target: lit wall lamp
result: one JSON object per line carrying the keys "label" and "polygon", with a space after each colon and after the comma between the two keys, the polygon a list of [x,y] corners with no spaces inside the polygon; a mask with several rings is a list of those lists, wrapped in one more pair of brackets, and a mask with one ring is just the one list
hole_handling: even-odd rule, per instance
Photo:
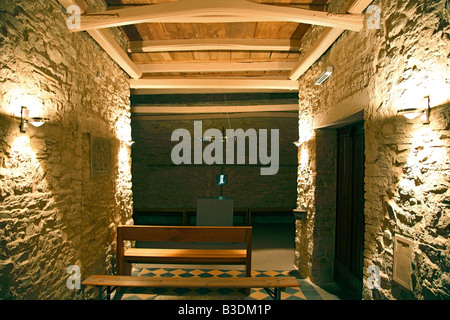
{"label": "lit wall lamp", "polygon": [[399,109],[397,113],[402,115],[406,118],[411,120],[415,119],[420,116],[421,116],[422,122],[423,124],[427,124],[429,123],[430,111],[430,99],[427,95],[427,97],[424,97],[421,107],[415,108],[409,108]]}
{"label": "lit wall lamp", "polygon": [[135,142],[136,141],[130,140],[128,141],[123,141],[124,145],[125,143],[126,145],[131,147]]}
{"label": "lit wall lamp", "polygon": [[49,121],[49,118],[35,117],[30,118],[29,115],[29,109],[23,106],[21,108],[21,118],[20,131],[22,132],[26,132],[29,127],[28,123],[29,124],[33,125],[35,127],[39,127],[43,125],[44,123]]}
{"label": "lit wall lamp", "polygon": [[330,77],[333,72],[333,68],[332,66],[328,66],[326,70],[322,72],[318,78],[316,80],[315,85],[320,85],[324,82]]}

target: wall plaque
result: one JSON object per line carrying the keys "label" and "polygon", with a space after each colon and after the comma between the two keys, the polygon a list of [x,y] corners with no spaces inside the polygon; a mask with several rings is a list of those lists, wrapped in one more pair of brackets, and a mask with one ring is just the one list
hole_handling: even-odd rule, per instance
{"label": "wall plaque", "polygon": [[412,259],[413,247],[413,241],[402,236],[396,234],[394,238],[395,244],[394,242],[393,280],[407,289],[410,290],[412,289],[411,279],[412,269],[411,263]]}
{"label": "wall plaque", "polygon": [[111,161],[111,144],[110,140],[103,138],[91,136],[91,177],[105,176],[110,175],[112,171],[111,166],[112,162]]}

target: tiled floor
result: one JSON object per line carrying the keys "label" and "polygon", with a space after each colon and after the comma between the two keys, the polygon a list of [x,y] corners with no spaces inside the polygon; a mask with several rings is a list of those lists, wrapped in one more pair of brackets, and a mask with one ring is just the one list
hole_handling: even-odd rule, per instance
{"label": "tiled floor", "polygon": [[[281,300],[337,300],[345,298],[339,288],[333,282],[325,287],[319,287],[313,284],[308,280],[300,277],[294,266],[295,234],[295,226],[291,224],[257,224],[253,226],[252,253],[252,276],[296,276],[299,282],[299,288],[287,288],[281,295]],[[210,299],[219,300],[223,299],[244,300],[267,300],[272,299],[264,289],[251,289],[251,293],[247,296],[244,290],[231,290],[226,288],[218,290],[202,289],[193,290],[183,289],[170,290],[161,288],[152,290],[143,288],[131,288],[115,294],[114,299],[119,300],[206,300]],[[212,266],[197,265],[193,266],[179,265],[155,265],[137,264],[133,269],[133,275],[143,276],[182,277],[210,277],[214,276],[221,277],[244,276],[244,266],[226,266],[222,265]]]}
{"label": "tiled floor", "polygon": [[[244,289],[236,290],[226,288],[214,290],[206,288],[198,289],[185,289],[187,288],[174,289],[156,288],[158,289],[135,288],[129,288],[114,295],[114,300],[195,300],[205,300],[209,299],[220,300],[272,300],[269,294],[263,289],[258,288],[252,289],[249,295],[246,295]],[[210,270],[171,268],[139,268],[134,268],[133,275],[145,277],[149,276],[170,277],[239,277],[244,276],[244,272],[240,270],[230,270],[208,269]],[[322,297],[316,289],[309,283],[305,279],[301,279],[296,271],[266,271],[252,271],[252,276],[256,277],[261,276],[279,277],[288,276],[297,276],[299,283],[299,287],[286,288],[281,294],[281,300],[322,300]]]}

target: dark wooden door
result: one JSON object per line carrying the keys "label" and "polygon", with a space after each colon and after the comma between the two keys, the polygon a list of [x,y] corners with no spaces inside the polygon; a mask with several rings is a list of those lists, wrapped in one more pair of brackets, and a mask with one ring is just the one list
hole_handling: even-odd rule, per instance
{"label": "dark wooden door", "polygon": [[355,297],[359,298],[362,293],[363,265],[364,239],[364,165],[365,161],[364,154],[364,128],[363,121],[343,128],[338,129],[337,192],[336,233],[335,262],[335,281],[348,289]]}

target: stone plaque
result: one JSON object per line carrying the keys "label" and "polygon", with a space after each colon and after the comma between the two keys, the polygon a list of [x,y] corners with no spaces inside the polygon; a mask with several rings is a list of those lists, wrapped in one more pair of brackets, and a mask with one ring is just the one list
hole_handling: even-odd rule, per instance
{"label": "stone plaque", "polygon": [[111,168],[111,144],[110,140],[103,138],[91,136],[91,173],[92,177],[105,176],[110,175],[112,171]]}

